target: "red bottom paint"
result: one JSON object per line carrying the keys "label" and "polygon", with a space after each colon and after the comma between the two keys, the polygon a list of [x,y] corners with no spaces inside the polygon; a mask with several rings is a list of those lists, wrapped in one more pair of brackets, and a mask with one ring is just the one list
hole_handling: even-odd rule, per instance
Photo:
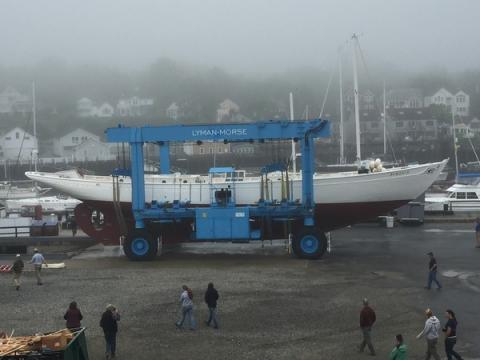
{"label": "red bottom paint", "polygon": [[[315,210],[315,219],[317,226],[321,231],[326,232],[330,231],[383,215],[407,203],[410,200],[401,200],[397,201],[374,202],[356,203],[345,203],[317,204]],[[109,202],[87,201],[78,205],[75,209],[75,216],[78,226],[89,236],[105,244],[118,244],[121,234],[120,217],[116,215],[113,203]],[[174,225],[162,225],[161,229],[156,229],[162,236],[164,242],[168,243],[188,241],[190,229],[190,224],[186,223]],[[131,210],[131,204],[127,203],[121,203],[121,210],[127,229],[133,229],[134,224],[133,217]],[[280,223],[272,228],[272,237],[280,237],[284,236],[285,228],[283,224]],[[103,217],[91,217],[95,210],[103,215]]]}

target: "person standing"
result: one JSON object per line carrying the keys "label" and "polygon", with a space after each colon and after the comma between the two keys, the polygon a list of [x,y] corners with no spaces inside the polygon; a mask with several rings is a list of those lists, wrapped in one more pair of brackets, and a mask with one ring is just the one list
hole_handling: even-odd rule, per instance
{"label": "person standing", "polygon": [[14,284],[16,288],[17,291],[19,291],[21,282],[21,277],[24,267],[24,263],[22,259],[20,254],[17,254],[14,262],[12,266],[12,270],[14,278]]}
{"label": "person standing", "polygon": [[176,326],[181,329],[185,320],[188,319],[189,324],[191,330],[195,330],[195,322],[193,314],[193,294],[192,290],[185,285],[182,285],[182,292],[179,300],[181,305],[182,316],[181,320],[176,322]]}
{"label": "person standing", "polygon": [[477,217],[476,222],[475,230],[476,236],[476,248],[480,248],[480,217]]}
{"label": "person standing", "polygon": [[367,345],[369,349],[371,354],[372,355],[376,355],[375,351],[371,341],[371,331],[374,324],[376,320],[376,315],[373,309],[369,305],[368,299],[364,297],[363,302],[363,307],[360,313],[360,326],[363,336],[363,340],[360,345],[359,350],[362,353]]}
{"label": "person standing", "polygon": [[453,349],[456,343],[456,334],[457,324],[458,324],[456,319],[455,314],[452,310],[448,309],[446,311],[447,322],[442,330],[445,334],[445,350],[448,360],[452,360],[454,358],[458,360],[462,360],[462,357],[456,352]]}
{"label": "person standing", "polygon": [[438,269],[437,262],[432,251],[427,254],[429,257],[429,268],[428,283],[426,287],[425,288],[429,290],[431,289],[431,286],[433,282],[435,282],[437,286],[437,288],[439,291],[442,287],[438,280],[437,279],[437,271]]}
{"label": "person standing", "polygon": [[48,265],[45,260],[43,256],[36,247],[34,250],[34,254],[30,262],[34,265],[34,268],[37,281],[37,285],[43,285],[42,281],[41,276],[42,265],[45,264],[48,268]]}
{"label": "person standing", "polygon": [[115,358],[116,352],[116,335],[118,331],[118,325],[117,323],[120,319],[120,315],[114,305],[108,304],[106,310],[102,315],[100,322],[100,326],[103,330],[106,343],[106,359],[110,359]]}
{"label": "person standing", "polygon": [[427,344],[427,348],[425,360],[429,360],[432,356],[436,360],[440,360],[440,356],[438,354],[437,350],[437,346],[439,334],[441,328],[440,321],[433,314],[432,309],[427,309],[425,312],[427,318],[425,324],[424,329],[417,336],[417,340],[424,336],[426,339]]}
{"label": "person standing", "polygon": [[403,337],[401,334],[397,334],[395,338],[395,346],[391,352],[389,358],[389,360],[407,360],[407,349],[406,345],[404,345],[403,341]]}
{"label": "person standing", "polygon": [[213,283],[210,282],[207,287],[207,289],[205,293],[205,303],[207,304],[209,312],[209,316],[207,321],[206,322],[207,326],[209,326],[213,321],[213,325],[214,329],[218,329],[217,312],[217,301],[219,298],[218,292],[214,287]]}
{"label": "person standing", "polygon": [[77,303],[74,301],[70,303],[69,308],[66,313],[65,312],[64,318],[66,321],[66,327],[69,329],[77,329],[81,327],[81,321],[83,317],[80,310],[78,308]]}

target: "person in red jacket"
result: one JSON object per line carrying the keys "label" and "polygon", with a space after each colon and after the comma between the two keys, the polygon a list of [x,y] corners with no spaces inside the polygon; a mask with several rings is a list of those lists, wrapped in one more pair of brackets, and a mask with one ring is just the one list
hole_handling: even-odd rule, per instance
{"label": "person in red jacket", "polygon": [[364,297],[363,302],[363,307],[360,313],[360,326],[363,336],[363,340],[359,347],[359,352],[363,352],[366,345],[369,348],[371,355],[376,355],[375,351],[371,341],[371,333],[372,327],[376,320],[376,315],[373,309],[369,306],[368,299]]}
{"label": "person in red jacket", "polygon": [[69,329],[76,329],[81,327],[81,321],[83,317],[75,301],[74,301],[70,303],[69,308],[66,313],[65,312],[64,318],[66,321],[66,327]]}

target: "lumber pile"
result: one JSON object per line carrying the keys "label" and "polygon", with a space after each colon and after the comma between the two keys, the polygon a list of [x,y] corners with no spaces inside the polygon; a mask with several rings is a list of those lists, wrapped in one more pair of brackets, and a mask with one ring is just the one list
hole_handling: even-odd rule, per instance
{"label": "lumber pile", "polygon": [[56,351],[64,350],[68,344],[75,336],[76,332],[72,332],[68,329],[63,329],[56,332],[44,335],[26,336],[22,336],[14,337],[12,336],[0,339],[0,358],[9,355],[24,355],[34,353],[41,353],[45,350]]}

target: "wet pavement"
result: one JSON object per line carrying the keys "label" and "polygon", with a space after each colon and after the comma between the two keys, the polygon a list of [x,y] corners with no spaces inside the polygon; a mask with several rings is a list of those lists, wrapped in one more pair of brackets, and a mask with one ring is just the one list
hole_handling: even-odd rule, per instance
{"label": "wet pavement", "polygon": [[[48,260],[66,262],[66,269],[44,271],[44,286],[35,286],[33,272],[26,272],[20,293],[13,289],[10,275],[0,274],[0,329],[9,333],[13,328],[18,335],[58,329],[64,327],[63,314],[71,300],[76,300],[85,316],[83,323],[87,328],[88,345],[91,359],[103,359],[103,341],[98,324],[104,305],[115,303],[122,313],[118,343],[118,359],[362,359],[370,356],[355,352],[362,337],[357,325],[362,298],[367,296],[378,315],[372,338],[379,358],[387,358],[396,334],[402,332],[409,347],[409,359],[424,359],[425,342],[414,338],[423,328],[425,308],[430,306],[444,324],[444,309],[451,308],[456,312],[459,323],[457,351],[467,359],[480,359],[480,331],[478,309],[480,297],[480,249],[474,249],[474,233],[471,224],[429,224],[424,226],[387,229],[369,225],[356,226],[332,233],[332,252],[319,261],[298,260],[286,254],[283,241],[245,244],[187,244],[165,253],[155,261],[147,263],[133,263],[126,260],[118,249],[97,247],[71,259],[57,252],[50,254],[48,249],[43,249]],[[177,300],[183,283],[193,288],[197,331],[177,330],[173,325],[179,314]],[[220,330],[214,330],[203,325],[208,311],[203,302],[203,293],[209,281],[213,281],[220,292],[219,312]],[[426,290],[428,251],[434,251],[438,262],[443,290]],[[7,256],[1,256],[0,263],[5,263]]]}

